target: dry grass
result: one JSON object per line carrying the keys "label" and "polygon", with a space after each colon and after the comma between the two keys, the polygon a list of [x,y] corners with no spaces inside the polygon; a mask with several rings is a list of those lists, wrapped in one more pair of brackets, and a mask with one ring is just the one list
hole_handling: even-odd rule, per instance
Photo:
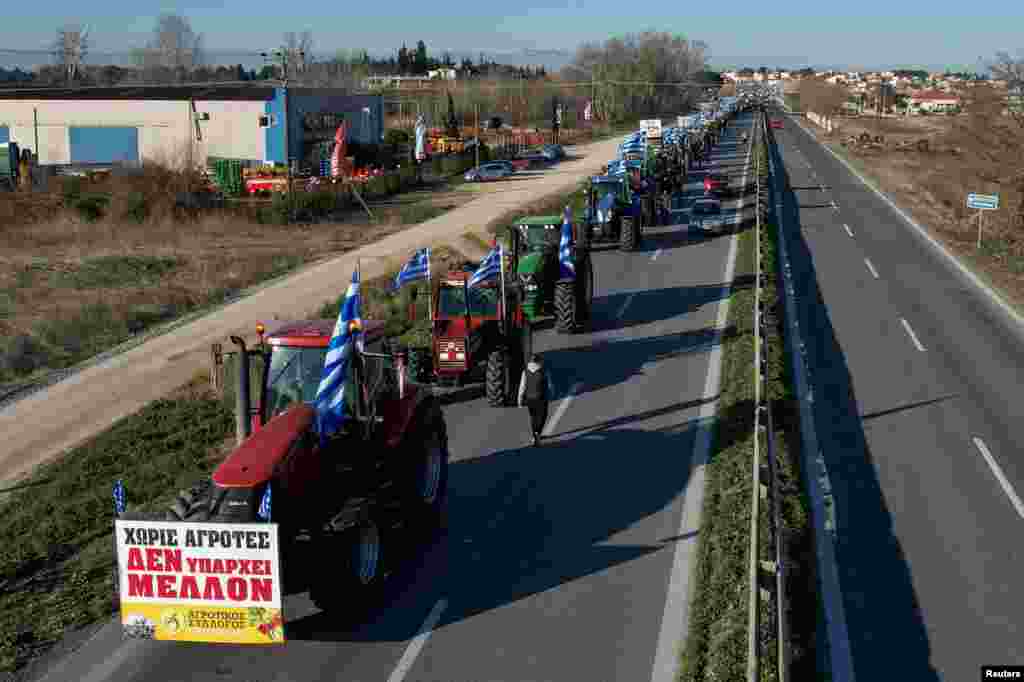
{"label": "dry grass", "polygon": [[[116,177],[81,183],[74,192],[0,195],[0,216],[18,216],[0,223],[0,384],[22,382],[36,374],[73,365],[158,324],[221,301],[243,289],[318,259],[346,252],[439,215],[472,199],[473,194],[456,190],[421,190],[392,197],[372,207],[374,221],[360,209],[346,212],[343,222],[286,225],[254,222],[251,209],[211,211],[192,219],[175,214],[174,197],[190,182],[186,176],[155,165],[138,177]],[[106,215],[92,221],[67,205],[73,196],[83,197],[102,193],[110,197]],[[145,215],[132,215],[130,208],[145,205]]]}
{"label": "dry grass", "polygon": [[[999,289],[1020,309],[1024,309],[1024,227],[1015,209],[1024,198],[1014,183],[994,182],[991,160],[986,158],[987,153],[964,128],[964,117],[930,116],[902,118],[840,118],[841,132],[828,135],[808,121],[805,127],[854,165],[886,192],[955,254],[971,264],[986,279]],[[1000,210],[986,212],[982,250],[977,249],[978,224],[977,212],[966,208],[966,195],[971,192],[1000,194]],[[885,136],[885,148],[880,150],[840,146],[839,141],[863,133]],[[893,145],[904,140],[914,142],[923,138],[929,140],[932,151],[896,150]]]}

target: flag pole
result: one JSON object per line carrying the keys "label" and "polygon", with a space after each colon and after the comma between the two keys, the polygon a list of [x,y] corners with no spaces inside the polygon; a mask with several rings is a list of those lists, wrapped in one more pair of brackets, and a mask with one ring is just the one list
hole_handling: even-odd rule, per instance
{"label": "flag pole", "polygon": [[507,302],[505,294],[504,254],[501,242],[499,241],[498,243],[499,255],[501,296],[502,318],[502,330],[504,335],[507,336],[508,332],[507,317]]}

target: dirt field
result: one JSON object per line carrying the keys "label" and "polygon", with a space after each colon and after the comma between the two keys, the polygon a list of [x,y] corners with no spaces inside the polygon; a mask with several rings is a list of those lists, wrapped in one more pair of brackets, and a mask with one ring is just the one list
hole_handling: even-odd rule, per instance
{"label": "dirt field", "polygon": [[[802,121],[804,127],[849,161],[886,192],[955,254],[1004,294],[1020,310],[1024,310],[1024,225],[1015,224],[1014,211],[1021,199],[1013,187],[992,182],[989,167],[959,128],[962,117],[939,116],[903,118],[838,118],[839,130],[828,134],[809,120]],[[999,193],[1001,209],[985,215],[982,250],[977,249],[978,224],[977,211],[966,209],[966,197],[969,192]],[[858,136],[865,132],[874,137],[881,134],[885,140],[884,149],[841,144],[852,135]],[[922,139],[928,139],[929,152],[914,148],[898,150],[895,145],[902,141],[914,143]]]}
{"label": "dirt field", "polygon": [[[295,225],[259,224],[235,215],[209,216],[193,223],[166,219],[143,222],[102,220],[90,223],[74,212],[61,210],[55,218],[4,226],[0,243],[0,339],[0,386],[20,383],[37,374],[75,364],[154,325],[227,298],[253,284],[283,274],[306,262],[343,253],[444,213],[478,197],[479,189],[466,185],[444,185],[434,188],[409,192],[370,205],[376,221],[361,209],[349,211],[342,222]],[[36,203],[45,203],[47,198],[33,197]]]}

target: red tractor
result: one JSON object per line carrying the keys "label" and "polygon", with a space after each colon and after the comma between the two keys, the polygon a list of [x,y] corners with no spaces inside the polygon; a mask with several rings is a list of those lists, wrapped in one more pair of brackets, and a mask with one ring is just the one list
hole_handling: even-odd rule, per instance
{"label": "red tractor", "polygon": [[532,327],[523,314],[519,286],[508,281],[503,288],[500,282],[493,281],[471,288],[467,285],[473,273],[455,271],[441,278],[433,297],[432,348],[435,372],[440,385],[460,385],[471,376],[483,374],[487,399],[492,406],[507,406],[513,402],[519,377],[532,350]]}
{"label": "red tractor", "polygon": [[[314,402],[335,321],[326,319],[283,323],[263,338],[261,324],[259,346],[249,350],[241,338],[231,337],[238,349],[237,422],[239,444],[206,481],[180,494],[167,514],[167,520],[224,523],[258,523],[257,510],[266,491],[271,488],[271,521],[278,525],[285,574],[303,573],[287,569],[304,563],[292,557],[307,550],[314,556],[339,557],[339,562],[314,561],[325,568],[308,574],[311,599],[322,609],[363,605],[378,592],[409,539],[430,537],[440,526],[447,485],[449,453],[446,423],[439,404],[429,390],[405,381],[404,356],[387,353],[382,322],[365,322],[363,349],[352,352],[344,399],[349,418],[323,448],[316,432]],[[260,377],[251,400],[251,373]]]}

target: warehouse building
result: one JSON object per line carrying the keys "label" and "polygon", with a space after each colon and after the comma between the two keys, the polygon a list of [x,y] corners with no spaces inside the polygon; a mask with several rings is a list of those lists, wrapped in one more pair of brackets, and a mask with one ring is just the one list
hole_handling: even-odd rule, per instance
{"label": "warehouse building", "polygon": [[384,132],[383,99],[378,95],[352,95],[340,90],[246,85],[203,85],[20,89],[0,89],[0,143],[13,142],[38,154],[40,165],[136,165],[152,160],[179,166],[190,160],[201,165],[211,158],[236,159],[249,162],[286,163],[286,147],[290,157],[317,167],[343,119],[349,122],[349,141],[365,144],[381,144]]}

